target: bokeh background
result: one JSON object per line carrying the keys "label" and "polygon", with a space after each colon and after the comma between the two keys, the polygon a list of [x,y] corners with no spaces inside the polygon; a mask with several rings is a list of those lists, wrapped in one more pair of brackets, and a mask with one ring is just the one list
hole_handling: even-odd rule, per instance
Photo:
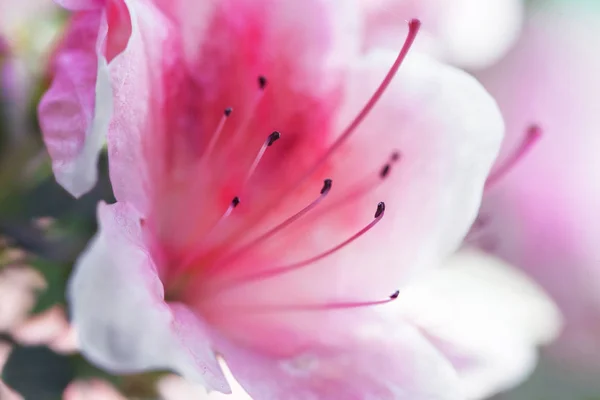
{"label": "bokeh background", "polygon": [[[68,384],[76,380],[100,379],[112,383],[127,398],[158,398],[157,384],[166,373],[159,372],[132,376],[111,376],[87,363],[76,351],[76,338],[69,326],[64,296],[66,283],[74,261],[96,230],[95,209],[99,200],[113,201],[104,156],[100,163],[101,178],[95,189],[76,201],[56,184],[36,120],[36,105],[48,82],[45,65],[61,26],[68,17],[47,0],[0,0],[0,184],[0,371],[0,399],[61,399]],[[543,171],[577,171],[564,179],[576,180],[581,191],[573,189],[572,196],[586,196],[591,215],[583,215],[581,223],[600,226],[600,211],[600,189],[600,140],[600,0],[525,0],[524,23],[512,32],[518,39],[500,59],[485,67],[466,66],[498,99],[503,110],[509,115],[507,149],[514,145],[515,132],[528,123],[537,122],[546,130],[546,146],[565,150],[537,156],[534,149],[530,159],[523,161],[524,175],[531,169],[532,185],[536,185],[535,168],[526,163],[538,163]],[[575,281],[567,278],[578,273],[572,257],[560,265],[560,288],[553,287],[554,282],[541,282],[564,311],[577,314],[577,320],[566,317],[566,328],[569,333],[572,324],[584,325],[581,341],[575,334],[570,346],[554,345],[542,350],[541,360],[533,375],[521,386],[493,398],[500,400],[600,400],[600,300],[590,301],[596,294],[583,292]],[[586,261],[585,279],[598,279],[592,286],[600,299],[600,249],[596,258],[591,248],[600,248],[600,237],[590,233],[590,247],[579,249]],[[501,205],[503,185],[499,185],[484,203],[482,214]],[[541,205],[563,197],[562,190],[571,192],[570,187],[558,185],[554,192],[545,193]],[[525,269],[534,279],[543,281],[553,266]],[[517,256],[504,255],[502,246],[495,248],[490,249],[514,264],[527,263]],[[521,194],[527,187],[508,177],[506,187],[517,187]],[[463,48],[462,53],[479,52],[481,48]],[[571,142],[580,143],[577,151],[568,146]],[[583,147],[596,156],[583,156]],[[2,37],[11,38],[11,43],[4,43]]]}

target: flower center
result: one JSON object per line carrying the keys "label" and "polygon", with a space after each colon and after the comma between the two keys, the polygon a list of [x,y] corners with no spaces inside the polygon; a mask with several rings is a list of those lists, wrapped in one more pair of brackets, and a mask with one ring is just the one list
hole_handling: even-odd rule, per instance
{"label": "flower center", "polygon": [[[307,168],[295,179],[289,182],[282,182],[285,188],[275,197],[271,196],[253,215],[257,217],[236,226],[230,226],[232,216],[244,202],[251,181],[268,149],[283,136],[277,130],[268,135],[244,175],[236,195],[220,217],[215,218],[216,222],[203,230],[202,236],[191,251],[186,251],[177,264],[169,268],[169,275],[166,280],[166,300],[175,299],[198,304],[216,297],[226,296],[227,292],[253,282],[273,279],[313,264],[341,250],[373,229],[385,215],[385,202],[379,202],[372,221],[352,235],[329,249],[306,259],[277,266],[248,269],[248,255],[254,249],[275,239],[279,233],[309,214],[315,218],[331,211],[341,204],[363,196],[372,190],[390,175],[393,164],[401,159],[401,154],[395,150],[383,165],[340,195],[336,201],[321,205],[332,190],[333,182],[330,178],[324,180],[318,197],[282,222],[276,223],[263,233],[238,246],[232,245],[240,242],[239,238],[249,231],[257,231],[247,227],[258,223],[286,199],[296,194],[352,135],[375,106],[393,79],[412,46],[420,27],[419,20],[411,20],[407,37],[392,66],[380,84],[361,110],[329,147]],[[328,310],[373,306],[387,303],[397,298],[399,294],[397,291],[380,299],[353,299],[315,304],[258,305],[254,304],[228,304],[230,312],[256,312]],[[221,138],[224,127],[233,110],[226,108],[215,130],[200,159],[201,167],[206,168]],[[226,140],[236,141],[247,126],[268,82],[264,76],[258,76],[259,91],[238,129]],[[223,235],[227,237],[226,246],[214,245],[214,238]],[[262,260],[255,260],[259,265]]]}

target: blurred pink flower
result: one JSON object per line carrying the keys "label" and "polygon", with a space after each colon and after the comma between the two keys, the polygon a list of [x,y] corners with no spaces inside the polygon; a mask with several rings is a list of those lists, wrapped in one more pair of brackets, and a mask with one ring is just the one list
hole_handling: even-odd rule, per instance
{"label": "blurred pink flower", "polygon": [[78,380],[71,382],[65,390],[63,396],[63,400],[128,400],[123,396],[119,392],[107,382],[97,379],[92,379],[90,380]]}
{"label": "blurred pink flower", "polygon": [[57,353],[72,353],[77,351],[77,344],[76,335],[73,328],[69,325],[64,311],[62,307],[57,305],[52,307],[40,314],[30,317],[25,321],[15,326],[12,330],[12,335],[15,340],[21,344],[31,346],[42,345],[46,345]]}
{"label": "blurred pink flower", "polygon": [[491,188],[485,197],[482,214],[487,222],[481,233],[482,239],[492,245],[492,251],[525,271],[542,285],[556,301],[565,317],[565,330],[556,347],[562,366],[568,361],[600,368],[600,170],[598,154],[600,147],[600,56],[597,39],[600,34],[600,10],[591,3],[564,2],[564,6],[548,4],[531,15],[519,44],[502,62],[478,76],[498,101],[506,118],[509,135],[505,144],[506,153],[519,146],[524,127],[531,122],[541,123],[545,135],[530,154]]}
{"label": "blurred pink flower", "polygon": [[72,317],[85,356],[116,374],[158,368],[172,369],[212,390],[230,391],[214,354],[221,354],[244,389],[254,398],[364,398],[461,399],[464,388],[451,362],[410,320],[394,317],[392,304],[416,271],[437,265],[459,245],[476,215],[486,175],[496,155],[504,127],[494,102],[471,76],[415,53],[404,59],[420,25],[412,20],[407,41],[398,54],[383,49],[361,53],[360,8],[349,3],[343,10],[325,1],[234,0],[203,3],[132,0],[63,1],[63,5],[86,10],[75,13],[55,61],[54,79],[38,110],[58,181],[77,196],[95,183],[97,155],[107,135],[111,180],[118,204],[99,206],[100,231],[78,262],[69,287]]}
{"label": "blurred pink flower", "polygon": [[480,68],[488,66],[499,60],[515,42],[520,31],[523,17],[523,0],[517,0],[397,0],[360,0],[365,10],[366,45],[388,45],[393,47],[405,26],[404,21],[418,15],[423,23],[424,31],[417,48],[432,53],[446,61],[463,67]]}
{"label": "blurred pink flower", "polygon": [[8,332],[24,321],[35,304],[37,297],[37,291],[45,288],[46,283],[42,275],[33,269],[24,265],[4,267],[0,271],[0,332]]}

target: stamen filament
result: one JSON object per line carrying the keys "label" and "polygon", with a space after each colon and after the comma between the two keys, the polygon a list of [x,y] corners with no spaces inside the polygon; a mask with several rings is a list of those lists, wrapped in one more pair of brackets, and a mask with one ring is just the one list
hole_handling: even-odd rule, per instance
{"label": "stamen filament", "polygon": [[285,304],[281,305],[277,304],[261,305],[248,305],[231,306],[235,311],[247,313],[249,312],[256,313],[283,312],[323,311],[327,311],[349,309],[368,307],[382,305],[389,303],[395,300],[399,297],[400,292],[397,290],[386,298],[384,299],[369,301],[351,301],[335,302],[319,304]]}
{"label": "stamen filament", "polygon": [[[203,234],[203,238],[207,238],[230,216],[233,211],[240,203],[240,199],[236,195],[232,200],[230,204],[226,210],[220,218]],[[182,269],[184,269],[189,265],[200,255],[203,250],[202,246],[200,246],[195,242],[194,247],[200,250],[194,252],[188,253],[188,256],[180,264]]]}
{"label": "stamen filament", "polygon": [[267,83],[267,78],[261,75],[257,77],[258,89],[254,98],[251,102],[249,106],[244,114],[239,126],[231,137],[232,143],[237,143],[238,138],[241,133],[246,131],[252,119],[256,112],[256,110],[262,99],[263,98]]}
{"label": "stamen filament", "polygon": [[220,120],[202,157],[205,161],[209,158],[213,151],[223,130],[226,121],[231,114],[233,110],[230,106],[224,110],[223,115]]}
{"label": "stamen filament", "polygon": [[207,272],[211,271],[220,266],[221,271],[226,269],[224,266],[226,261],[231,261],[235,259],[258,244],[281,231],[312,210],[327,196],[331,189],[332,185],[332,179],[325,179],[320,194],[316,199],[301,210],[284,221],[258,237],[228,256],[221,260],[221,263],[217,262],[212,264],[213,268],[207,268]]}
{"label": "stamen filament", "polygon": [[374,217],[374,220],[350,237],[332,248],[318,255],[302,261],[286,266],[280,266],[264,270],[257,273],[240,277],[229,281],[218,289],[217,290],[231,289],[240,285],[256,281],[264,280],[292,272],[314,263],[323,259],[345,247],[359,238],[369,231],[383,218],[385,210],[385,203],[381,202],[377,205],[377,210]]}
{"label": "stamen filament", "polygon": [[244,180],[242,187],[244,188],[256,170],[266,150],[270,146],[281,137],[280,133],[277,131],[275,131],[269,135],[261,147],[250,168]]}
{"label": "stamen filament", "polygon": [[395,61],[379,86],[367,102],[362,109],[337,139],[319,159],[308,170],[298,182],[300,184],[317,170],[354,132],[376,105],[390,84],[406,57],[416,38],[420,28],[421,24],[418,19],[413,19],[409,21],[409,31],[402,47]]}
{"label": "stamen filament", "polygon": [[381,184],[388,177],[392,170],[394,164],[401,159],[401,154],[398,152],[394,152],[390,157],[389,161],[385,163],[382,167],[376,171],[371,173],[362,179],[360,183],[346,192],[337,196],[322,207],[316,212],[316,215],[321,215],[326,213],[341,206],[345,203],[355,200],[365,195],[373,190]]}
{"label": "stamen filament", "polygon": [[484,190],[488,190],[497,183],[509,172],[530,152],[534,145],[538,142],[542,135],[542,131],[540,127],[536,125],[532,125],[528,129],[521,142],[514,152],[507,157],[495,170],[491,172],[486,181]]}

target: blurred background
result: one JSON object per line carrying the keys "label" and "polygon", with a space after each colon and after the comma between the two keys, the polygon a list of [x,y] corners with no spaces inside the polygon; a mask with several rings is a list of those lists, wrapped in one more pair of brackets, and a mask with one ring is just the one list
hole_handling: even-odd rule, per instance
{"label": "blurred background", "polygon": [[[565,316],[565,328],[561,337],[542,351],[540,362],[532,376],[521,386],[493,398],[500,400],[600,400],[600,207],[600,0],[528,0],[511,9],[510,15],[490,14],[485,0],[480,0],[478,8],[449,24],[457,35],[442,58],[474,74],[497,100],[506,118],[507,136],[500,160],[521,146],[527,125],[539,124],[544,133],[541,141],[485,194],[479,221],[484,221],[468,242],[503,258],[535,279],[553,298]],[[49,81],[46,66],[54,44],[68,15],[46,0],[0,0],[0,371],[0,399],[59,399],[72,381],[87,382],[88,389],[102,381],[110,382],[127,398],[158,398],[157,384],[165,374],[159,372],[132,376],[111,376],[90,365],[77,352],[76,336],[69,326],[64,291],[73,263],[96,230],[95,208],[99,200],[113,201],[104,157],[100,163],[101,178],[95,189],[76,201],[55,182],[36,119],[36,106]],[[496,23],[506,25],[494,39],[479,40],[470,32],[459,31],[461,24],[494,30]],[[116,398],[108,390],[98,397],[88,394],[77,398]],[[451,5],[463,0],[445,0]],[[489,16],[479,19],[478,13]]]}

